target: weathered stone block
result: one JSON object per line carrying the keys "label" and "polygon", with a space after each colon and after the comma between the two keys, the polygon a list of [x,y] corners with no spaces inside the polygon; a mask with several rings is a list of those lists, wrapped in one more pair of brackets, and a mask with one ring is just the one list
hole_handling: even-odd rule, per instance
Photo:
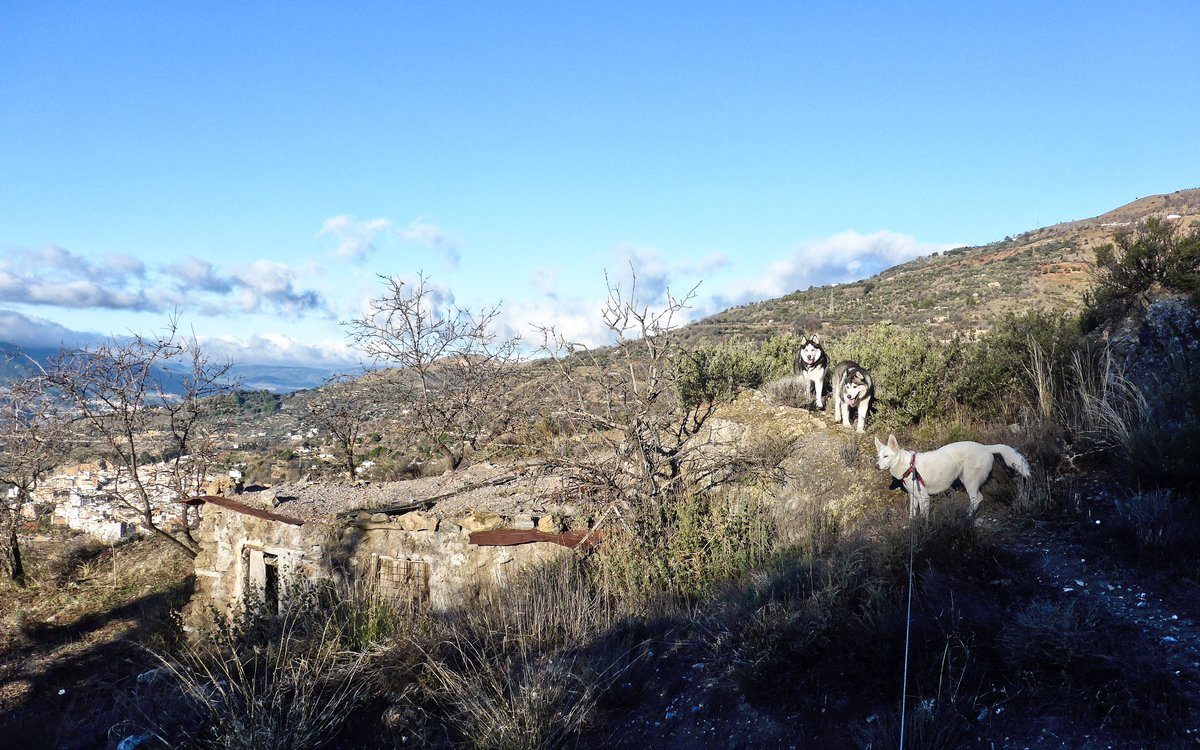
{"label": "weathered stone block", "polygon": [[458,534],[462,532],[462,527],[454,521],[449,519],[442,519],[437,526],[437,530],[439,533],[450,534]]}
{"label": "weathered stone block", "polygon": [[560,519],[553,515],[546,515],[539,518],[536,525],[537,530],[549,533],[560,533],[562,530],[562,523]]}
{"label": "weathered stone block", "polygon": [[535,529],[535,523],[531,515],[519,515],[513,517],[511,521],[508,525],[509,528],[526,531]]}
{"label": "weathered stone block", "polygon": [[436,529],[437,525],[436,519],[420,511],[416,511],[400,515],[396,520],[400,527],[407,531],[432,531]]}
{"label": "weathered stone block", "polygon": [[469,532],[486,531],[503,527],[503,519],[498,514],[484,511],[480,511],[459,520],[458,522],[461,527]]}

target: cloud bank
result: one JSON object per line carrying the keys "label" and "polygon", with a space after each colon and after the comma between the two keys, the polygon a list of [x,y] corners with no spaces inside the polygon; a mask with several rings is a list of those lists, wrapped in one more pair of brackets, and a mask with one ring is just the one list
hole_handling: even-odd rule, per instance
{"label": "cloud bank", "polygon": [[0,302],[74,309],[95,309],[163,313],[185,308],[208,316],[234,311],[245,313],[264,312],[299,316],[311,314],[329,316],[327,304],[318,291],[300,288],[297,272],[286,264],[267,260],[251,261],[222,271],[206,261],[189,256],[160,268],[148,269],[142,261],[127,255],[115,254],[96,262],[51,244],[36,250],[18,249],[0,253]]}
{"label": "cloud bank", "polygon": [[[216,360],[225,360],[242,364],[296,365],[329,368],[349,368],[358,364],[362,358],[344,339],[302,340],[276,332],[265,332],[242,336],[228,334],[212,336],[198,335],[197,339],[205,352]],[[0,342],[13,343],[26,348],[39,348],[80,347],[98,344],[111,338],[100,333],[76,331],[46,319],[0,308]]]}
{"label": "cloud bank", "polygon": [[725,284],[712,298],[713,311],[741,304],[782,296],[807,287],[854,281],[871,276],[887,268],[936,251],[943,251],[959,246],[955,244],[922,243],[909,235],[884,230],[870,234],[847,231],[797,244],[786,256],[770,263],[757,275]]}
{"label": "cloud bank", "polygon": [[41,348],[76,347],[90,344],[104,339],[100,334],[75,331],[59,324],[40,317],[26,315],[12,310],[0,310],[0,341],[12,343],[29,348]]}

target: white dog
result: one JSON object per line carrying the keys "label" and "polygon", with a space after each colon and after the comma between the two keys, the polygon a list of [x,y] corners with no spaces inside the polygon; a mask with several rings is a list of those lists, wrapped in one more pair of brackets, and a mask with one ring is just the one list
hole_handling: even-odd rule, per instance
{"label": "white dog", "polygon": [[918,509],[925,516],[929,512],[929,495],[947,491],[956,479],[962,482],[970,499],[970,514],[975,513],[981,501],[980,486],[989,478],[994,462],[994,455],[999,454],[1007,466],[1026,478],[1030,477],[1030,468],[1025,458],[1011,447],[1003,444],[985,445],[969,441],[951,443],[933,451],[921,453],[901,449],[894,435],[890,435],[886,445],[876,438],[878,469],[890,471],[891,475],[902,482],[910,497],[910,517],[914,517]]}

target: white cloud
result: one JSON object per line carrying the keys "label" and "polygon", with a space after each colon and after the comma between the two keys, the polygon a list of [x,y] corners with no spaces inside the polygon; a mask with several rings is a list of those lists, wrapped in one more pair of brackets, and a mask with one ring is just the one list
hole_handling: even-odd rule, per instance
{"label": "white cloud", "polygon": [[36,250],[9,250],[0,255],[0,301],[72,309],[98,309],[161,313],[177,309],[190,309],[206,316],[228,312],[230,298],[234,299],[244,312],[274,311],[294,316],[312,312],[328,315],[325,301],[317,291],[297,287],[295,270],[285,264],[261,259],[228,273],[222,273],[207,261],[189,256],[149,272],[142,261],[127,255],[109,255],[101,262],[94,262],[55,245],[47,245]]}
{"label": "white cloud", "polygon": [[[543,344],[539,327],[553,327],[559,336],[569,342],[594,347],[614,343],[617,335],[604,323],[603,314],[607,290],[601,281],[585,295],[558,293],[558,273],[556,269],[539,268],[530,276],[530,285],[536,293],[535,297],[506,302],[501,311],[501,328],[505,335],[522,335],[528,349],[535,349]],[[698,283],[697,273],[722,267],[729,262],[723,254],[714,254],[696,261],[672,261],[654,248],[623,244],[613,250],[615,262],[606,272],[607,282],[625,303],[653,314],[681,301]],[[690,304],[672,320],[672,325],[682,325],[698,316],[698,310]]]}
{"label": "white cloud", "polygon": [[441,255],[450,269],[457,269],[460,260],[461,250],[460,243],[435,224],[421,219],[416,219],[406,227],[399,230],[398,234],[403,240],[425,246]]}
{"label": "white cloud", "polygon": [[360,353],[350,347],[344,339],[301,340],[276,332],[263,332],[240,338],[231,334],[198,337],[205,352],[217,359],[246,364],[268,364],[309,366],[339,368],[357,365],[361,359]]}
{"label": "white cloud", "polygon": [[722,252],[714,252],[696,261],[685,261],[678,266],[680,272],[686,275],[701,278],[726,268],[731,264],[727,255]]}
{"label": "white cloud", "polygon": [[185,289],[195,289],[218,293],[227,293],[233,287],[230,279],[221,277],[215,273],[212,264],[191,256],[188,256],[167,266],[166,272],[180,280]]}
{"label": "white cloud", "polygon": [[754,278],[743,279],[723,286],[713,299],[715,309],[781,296],[806,287],[853,281],[871,276],[887,268],[933,252],[954,248],[959,245],[923,243],[908,235],[885,230],[865,235],[855,231],[841,232],[825,238],[803,241],[784,257],[771,263]]}
{"label": "white cloud", "polygon": [[529,283],[536,293],[548,296],[554,296],[557,290],[559,273],[557,268],[542,267],[534,270],[530,276]]}
{"label": "white cloud", "polygon": [[137,258],[122,253],[108,255],[106,259],[107,266],[121,273],[137,277],[141,277],[145,275],[146,270],[144,262]]}
{"label": "white cloud", "polygon": [[364,260],[376,252],[375,242],[377,238],[393,231],[393,225],[390,220],[382,218],[359,220],[344,213],[324,220],[317,237],[334,237],[338,243],[334,254],[339,258],[359,262]]}
{"label": "white cloud", "polygon": [[228,311],[225,301],[231,298],[245,312],[256,312],[268,309],[291,315],[309,312],[328,313],[324,298],[314,290],[298,289],[296,285],[297,272],[286,264],[269,260],[258,260],[237,268],[227,274],[222,274],[206,261],[189,256],[166,267],[163,271],[173,279],[177,294],[161,292],[154,298],[165,301],[174,298],[177,306],[184,300],[195,303],[200,314],[213,315]]}
{"label": "white cloud", "polygon": [[103,308],[141,311],[154,309],[154,304],[149,300],[140,284],[133,284],[133,277],[140,277],[145,269],[135,259],[121,255],[109,256],[103,263],[95,263],[51,243],[35,250],[9,250],[0,259],[0,301],[74,308]]}
{"label": "white cloud", "polygon": [[517,336],[521,337],[525,349],[530,351],[538,349],[543,343],[539,327],[553,327],[560,336],[569,342],[582,344],[593,347],[612,343],[612,333],[605,327],[601,315],[601,299],[586,300],[576,297],[555,298],[525,299],[507,302],[502,306],[498,324],[499,333],[504,337]]}
{"label": "white cloud", "polygon": [[338,242],[333,254],[337,257],[357,263],[361,263],[378,252],[380,243],[388,240],[416,244],[431,250],[440,255],[451,270],[458,268],[461,254],[461,243],[436,224],[421,218],[415,219],[406,226],[398,228],[392,220],[385,218],[361,220],[347,214],[340,214],[324,220],[316,236],[333,238]]}

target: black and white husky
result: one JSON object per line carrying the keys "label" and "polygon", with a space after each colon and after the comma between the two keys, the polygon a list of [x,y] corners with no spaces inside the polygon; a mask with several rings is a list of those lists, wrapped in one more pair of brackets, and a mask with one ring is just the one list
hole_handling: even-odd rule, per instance
{"label": "black and white husky", "polygon": [[806,394],[811,387],[813,398],[818,409],[823,409],[824,384],[826,372],[828,365],[828,358],[822,344],[821,337],[817,334],[803,338],[793,361],[793,374],[805,384]]}
{"label": "black and white husky", "polygon": [[841,421],[847,427],[851,426],[850,417],[850,409],[857,409],[857,432],[863,433],[865,420],[874,392],[873,378],[869,372],[855,362],[847,360],[841,362],[834,368],[831,381],[834,406],[833,422]]}

